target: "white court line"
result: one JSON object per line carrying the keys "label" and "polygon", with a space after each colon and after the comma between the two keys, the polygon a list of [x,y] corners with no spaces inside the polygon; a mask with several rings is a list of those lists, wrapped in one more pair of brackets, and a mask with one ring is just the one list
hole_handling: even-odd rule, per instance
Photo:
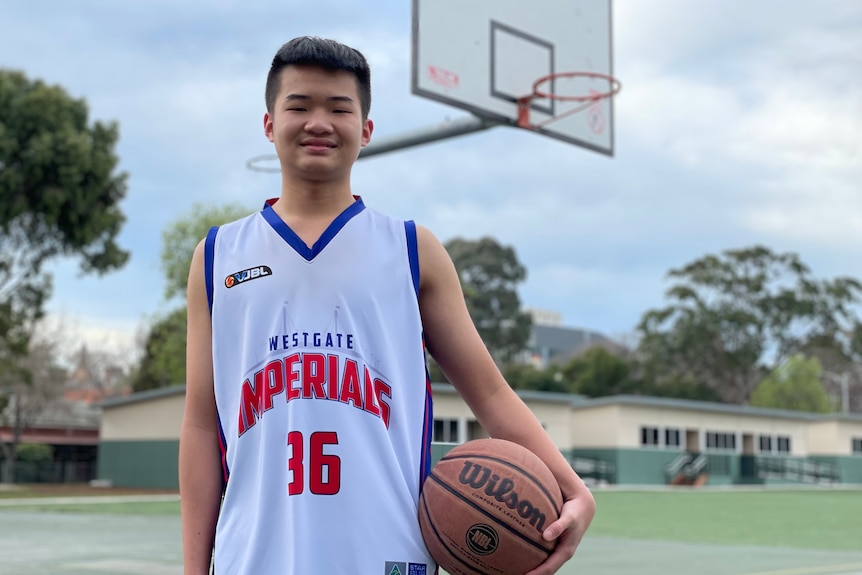
{"label": "white court line", "polygon": [[179,495],[173,494],[166,495],[145,495],[111,496],[47,497],[22,498],[12,499],[0,499],[0,507],[31,506],[62,504],[87,504],[110,503],[158,502],[175,501],[180,501]]}
{"label": "white court line", "polygon": [[862,563],[849,563],[844,564],[791,568],[778,570],[749,573],[744,575],[820,575],[824,574],[841,575],[853,575],[862,572]]}

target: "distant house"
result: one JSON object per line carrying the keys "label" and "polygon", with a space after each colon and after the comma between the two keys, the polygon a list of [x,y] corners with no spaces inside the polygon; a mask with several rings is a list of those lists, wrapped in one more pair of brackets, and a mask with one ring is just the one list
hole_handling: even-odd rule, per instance
{"label": "distant house", "polygon": [[[42,444],[50,446],[53,451],[53,461],[35,463],[19,462],[16,466],[16,482],[35,482],[61,483],[66,482],[86,482],[96,477],[96,460],[98,451],[101,410],[96,406],[66,401],[59,398],[48,403],[35,419],[24,430],[19,440],[19,444]],[[11,426],[0,424],[0,442],[11,442],[15,431]],[[6,422],[11,422],[13,418],[4,418]]]}
{"label": "distant house", "polygon": [[529,362],[538,368],[543,369],[551,365],[563,365],[593,346],[599,346],[615,352],[622,352],[625,348],[599,332],[562,326],[534,324],[532,330],[528,345],[530,355]]}
{"label": "distant house", "polygon": [[76,364],[70,372],[64,387],[63,397],[67,402],[91,405],[98,404],[109,398],[127,396],[131,391],[125,381],[125,372],[120,366],[112,365],[96,366],[96,362],[84,344],[78,352]]}

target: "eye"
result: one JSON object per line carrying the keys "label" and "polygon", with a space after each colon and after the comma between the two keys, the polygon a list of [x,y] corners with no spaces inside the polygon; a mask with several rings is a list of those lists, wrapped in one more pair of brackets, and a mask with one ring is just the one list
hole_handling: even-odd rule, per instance
{"label": "eye", "polygon": [[306,108],[300,107],[291,107],[286,109],[288,110],[286,111],[306,111]]}
{"label": "eye", "polygon": [[335,113],[343,113],[347,114],[351,113],[351,111],[346,109],[336,109],[332,111]]}

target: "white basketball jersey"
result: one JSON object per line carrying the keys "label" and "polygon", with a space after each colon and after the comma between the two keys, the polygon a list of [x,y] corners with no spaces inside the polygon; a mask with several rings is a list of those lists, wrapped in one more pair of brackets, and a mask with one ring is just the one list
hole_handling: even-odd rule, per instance
{"label": "white basketball jersey", "polygon": [[422,540],[417,517],[419,491],[430,466],[431,399],[417,296],[419,275],[415,225],[367,209],[358,197],[309,249],[268,205],[261,212],[210,231],[205,244],[207,288],[211,310],[215,395],[221,433],[225,494],[217,525],[214,562],[216,575],[357,575],[432,575],[437,569]]}

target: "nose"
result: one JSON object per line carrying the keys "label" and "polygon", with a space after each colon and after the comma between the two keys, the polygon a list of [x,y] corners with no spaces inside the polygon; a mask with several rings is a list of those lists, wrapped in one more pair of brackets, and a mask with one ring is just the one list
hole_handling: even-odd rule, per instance
{"label": "nose", "polygon": [[304,127],[306,132],[317,135],[331,133],[333,130],[332,124],[329,118],[328,111],[318,108],[312,111],[308,117]]}

